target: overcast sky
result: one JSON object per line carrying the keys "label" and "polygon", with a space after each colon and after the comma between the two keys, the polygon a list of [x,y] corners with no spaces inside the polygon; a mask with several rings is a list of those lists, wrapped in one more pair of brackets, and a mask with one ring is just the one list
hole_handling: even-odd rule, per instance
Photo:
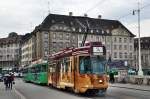
{"label": "overcast sky", "polygon": [[[97,18],[98,15],[102,15],[103,20],[104,19],[111,19],[120,20],[133,34],[137,35],[137,14],[133,16],[132,14],[131,14],[133,9],[137,10],[137,4],[138,0],[0,0],[0,37],[5,37],[11,32],[16,32],[20,34],[23,34],[31,32],[34,28],[35,26],[39,25],[48,14],[49,9],[50,13],[59,14],[63,14],[68,15],[69,12],[73,12],[73,15],[77,16],[81,16],[85,13],[87,13],[89,17]],[[149,30],[150,24],[150,0],[140,0],[140,5],[141,7],[146,6],[141,11],[141,36],[150,36],[150,28]],[[125,15],[127,17],[122,17]]]}

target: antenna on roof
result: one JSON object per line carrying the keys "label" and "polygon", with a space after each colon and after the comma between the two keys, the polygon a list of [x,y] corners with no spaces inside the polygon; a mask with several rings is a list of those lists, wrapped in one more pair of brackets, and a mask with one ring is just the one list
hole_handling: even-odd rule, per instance
{"label": "antenna on roof", "polygon": [[48,14],[50,14],[50,2],[48,0]]}

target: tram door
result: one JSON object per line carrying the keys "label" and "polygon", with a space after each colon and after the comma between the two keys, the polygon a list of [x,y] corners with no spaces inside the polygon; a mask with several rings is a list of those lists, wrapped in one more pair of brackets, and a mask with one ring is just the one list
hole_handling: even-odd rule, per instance
{"label": "tram door", "polygon": [[57,62],[56,60],[55,64],[52,65],[54,65],[52,73],[52,85],[56,87],[57,85],[57,77],[58,73],[57,75],[58,71]]}
{"label": "tram door", "polygon": [[75,91],[78,85],[78,76],[77,78],[78,74],[78,60],[77,56],[74,56],[73,59],[73,78],[72,76],[74,83],[74,89]]}

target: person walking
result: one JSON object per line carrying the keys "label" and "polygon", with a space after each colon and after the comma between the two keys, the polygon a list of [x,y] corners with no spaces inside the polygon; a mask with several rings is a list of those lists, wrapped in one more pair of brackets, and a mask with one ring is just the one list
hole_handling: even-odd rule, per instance
{"label": "person walking", "polygon": [[7,90],[9,88],[8,85],[8,78],[9,76],[8,75],[4,77],[4,81],[5,89]]}
{"label": "person walking", "polygon": [[14,80],[14,78],[13,74],[10,74],[8,78],[8,88],[12,89],[13,84]]}
{"label": "person walking", "polygon": [[110,82],[113,83],[115,82],[114,73],[111,71],[109,75],[110,79]]}

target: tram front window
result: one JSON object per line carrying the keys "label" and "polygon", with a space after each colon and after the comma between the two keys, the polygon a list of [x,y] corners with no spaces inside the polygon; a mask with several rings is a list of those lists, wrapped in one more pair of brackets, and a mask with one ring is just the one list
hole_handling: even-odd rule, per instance
{"label": "tram front window", "polygon": [[105,73],[105,70],[104,57],[98,56],[91,56],[93,57],[87,56],[80,56],[80,73],[83,74],[101,74]]}

